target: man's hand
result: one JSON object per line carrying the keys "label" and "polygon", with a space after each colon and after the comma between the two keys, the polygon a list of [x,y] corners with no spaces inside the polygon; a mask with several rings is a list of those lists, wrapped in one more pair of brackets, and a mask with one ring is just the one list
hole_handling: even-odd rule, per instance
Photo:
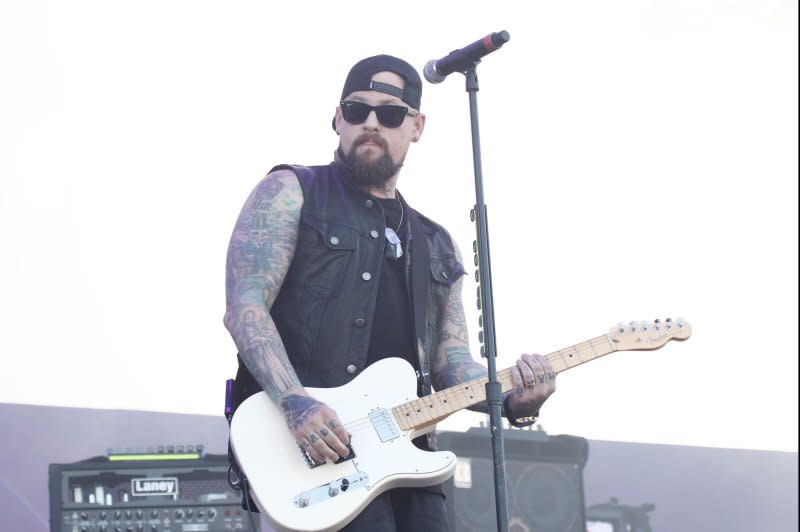
{"label": "man's hand", "polygon": [[280,402],[280,406],[290,430],[298,443],[310,456],[316,463],[323,463],[327,459],[335,462],[342,458],[346,457],[351,453],[347,447],[350,441],[350,435],[339,419],[335,411],[323,403],[302,392],[286,395]]}
{"label": "man's hand", "polygon": [[556,386],[556,374],[547,358],[537,354],[524,354],[516,361],[516,368],[512,373],[514,388],[509,397],[507,403],[511,412],[510,416],[516,418],[535,415],[538,410],[547,398],[554,393]]}

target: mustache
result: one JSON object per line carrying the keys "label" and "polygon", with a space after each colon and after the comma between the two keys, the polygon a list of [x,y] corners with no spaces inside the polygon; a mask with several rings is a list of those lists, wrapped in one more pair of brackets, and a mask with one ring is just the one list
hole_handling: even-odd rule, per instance
{"label": "mustache", "polygon": [[383,138],[376,134],[372,133],[364,133],[358,137],[354,140],[353,147],[357,147],[364,143],[368,142],[372,142],[378,145],[386,151],[388,147],[387,142]]}

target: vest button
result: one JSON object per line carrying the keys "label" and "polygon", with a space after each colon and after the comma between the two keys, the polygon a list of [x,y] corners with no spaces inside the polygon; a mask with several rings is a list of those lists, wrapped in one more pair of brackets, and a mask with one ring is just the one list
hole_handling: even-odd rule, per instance
{"label": "vest button", "polygon": [[368,281],[371,280],[372,276],[371,273],[367,272],[363,272],[361,276],[364,281]]}
{"label": "vest button", "polygon": [[373,230],[370,231],[370,235],[373,239],[377,239],[379,235],[378,231],[373,229]]}
{"label": "vest button", "polygon": [[331,236],[329,240],[330,244],[334,245],[334,246],[339,244],[340,241],[338,237],[334,235],[335,236]]}
{"label": "vest button", "polygon": [[354,320],[354,323],[355,327],[359,328],[363,328],[364,327],[366,323],[365,319],[361,318],[358,318]]}
{"label": "vest button", "polygon": [[351,375],[355,374],[357,372],[357,368],[355,365],[351,364],[349,364],[346,368],[346,372]]}
{"label": "vest button", "polygon": [[373,200],[369,199],[367,199],[364,204],[366,208],[372,208],[373,204],[374,204]]}

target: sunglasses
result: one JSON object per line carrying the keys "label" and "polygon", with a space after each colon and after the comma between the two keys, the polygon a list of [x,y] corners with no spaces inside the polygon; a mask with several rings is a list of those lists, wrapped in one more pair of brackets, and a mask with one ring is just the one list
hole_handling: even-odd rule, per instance
{"label": "sunglasses", "polygon": [[375,111],[379,123],[385,127],[392,128],[397,128],[402,124],[407,114],[411,116],[417,116],[419,112],[404,106],[394,105],[385,105],[371,106],[365,103],[356,101],[341,101],[340,104],[343,119],[350,124],[356,125],[364,123],[367,119],[372,111]]}

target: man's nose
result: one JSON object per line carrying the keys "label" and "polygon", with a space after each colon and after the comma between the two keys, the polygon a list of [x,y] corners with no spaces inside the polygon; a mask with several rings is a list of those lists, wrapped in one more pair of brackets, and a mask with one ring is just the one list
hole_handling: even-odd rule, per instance
{"label": "man's nose", "polygon": [[373,130],[377,129],[379,127],[380,123],[377,117],[376,111],[373,108],[369,113],[364,123],[364,128],[368,129]]}

